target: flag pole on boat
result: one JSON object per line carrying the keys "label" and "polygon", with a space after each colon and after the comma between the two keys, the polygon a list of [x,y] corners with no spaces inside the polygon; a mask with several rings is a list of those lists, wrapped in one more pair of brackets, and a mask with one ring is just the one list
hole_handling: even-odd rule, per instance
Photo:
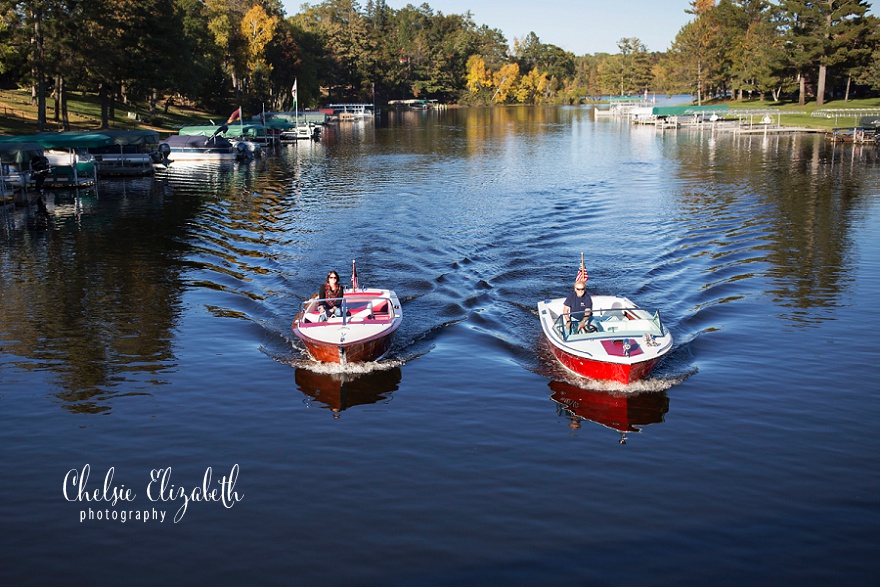
{"label": "flag pole on boat", "polygon": [[294,109],[295,115],[295,124],[298,133],[298,97],[297,78],[295,78],[292,88],[291,92],[293,100]]}
{"label": "flag pole on boat", "polygon": [[584,257],[584,252],[581,253],[580,266],[576,278],[575,282],[582,282],[586,283],[588,280],[588,276],[587,272],[585,268]]}

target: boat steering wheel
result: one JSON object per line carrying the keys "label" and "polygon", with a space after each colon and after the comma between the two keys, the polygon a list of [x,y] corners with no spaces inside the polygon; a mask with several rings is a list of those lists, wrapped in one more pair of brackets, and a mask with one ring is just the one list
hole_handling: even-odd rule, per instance
{"label": "boat steering wheel", "polygon": [[598,331],[597,327],[591,323],[587,323],[586,325],[581,326],[578,328],[578,332],[594,333]]}

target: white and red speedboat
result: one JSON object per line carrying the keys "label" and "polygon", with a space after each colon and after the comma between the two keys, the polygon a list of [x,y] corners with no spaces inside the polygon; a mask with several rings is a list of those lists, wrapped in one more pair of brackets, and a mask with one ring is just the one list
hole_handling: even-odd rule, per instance
{"label": "white and red speedboat", "polygon": [[379,360],[390,350],[393,334],[402,321],[402,310],[396,292],[386,289],[360,289],[357,285],[356,269],[353,262],[352,290],[344,292],[341,305],[342,317],[322,315],[320,304],[323,300],[316,297],[304,301],[292,325],[294,334],[301,339],[312,358],[321,362],[344,364]]}
{"label": "white and red speedboat", "polygon": [[673,341],[671,334],[662,324],[658,310],[642,309],[626,297],[616,296],[594,295],[591,300],[593,306],[591,327],[578,330],[577,326],[584,316],[571,315],[571,323],[576,325],[573,330],[566,327],[566,318],[563,314],[564,298],[540,301],[537,306],[543,332],[555,356],[564,367],[578,375],[600,380],[612,380],[626,384],[644,378],[672,347]]}

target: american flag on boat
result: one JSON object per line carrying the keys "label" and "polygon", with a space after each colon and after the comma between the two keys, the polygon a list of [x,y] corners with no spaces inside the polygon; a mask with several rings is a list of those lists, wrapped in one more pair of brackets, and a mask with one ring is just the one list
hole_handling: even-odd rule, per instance
{"label": "american flag on boat", "polygon": [[577,274],[575,282],[582,282],[586,283],[588,280],[588,276],[587,272],[585,268],[584,259],[584,255],[585,254],[581,253],[580,267]]}
{"label": "american flag on boat", "polygon": [[358,280],[356,268],[356,263],[354,259],[352,262],[352,275],[351,280],[353,291],[357,291],[359,287],[358,286]]}

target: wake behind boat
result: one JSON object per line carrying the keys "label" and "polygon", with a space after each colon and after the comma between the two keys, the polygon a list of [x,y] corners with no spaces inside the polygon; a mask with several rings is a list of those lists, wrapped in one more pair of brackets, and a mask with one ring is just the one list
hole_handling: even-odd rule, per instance
{"label": "wake behind boat", "polygon": [[302,341],[311,357],[318,361],[343,364],[357,362],[376,361],[385,356],[391,347],[392,335],[402,322],[402,310],[396,292],[386,289],[360,289],[357,285],[356,269],[353,262],[353,290],[344,292],[341,304],[341,316],[328,316],[321,311],[321,304],[327,300],[315,297],[303,302],[292,326],[294,334]]}
{"label": "wake behind boat", "polygon": [[[642,309],[626,297],[595,295],[592,299],[593,307],[590,331],[567,328],[563,307],[565,298],[540,301],[537,306],[543,332],[550,344],[551,350],[562,365],[576,374],[594,379],[617,381],[626,384],[644,378],[672,347],[673,341],[671,334],[662,323],[658,309]],[[571,313],[571,323],[577,324],[584,316]]]}

